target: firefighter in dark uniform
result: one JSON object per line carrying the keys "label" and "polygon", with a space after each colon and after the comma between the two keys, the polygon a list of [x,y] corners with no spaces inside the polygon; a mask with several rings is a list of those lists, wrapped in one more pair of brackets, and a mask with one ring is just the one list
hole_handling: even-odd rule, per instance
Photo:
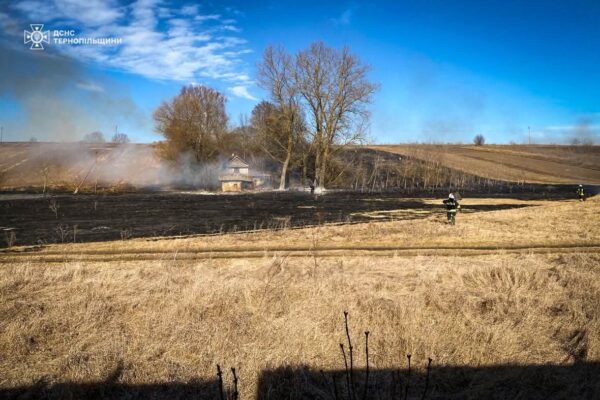
{"label": "firefighter in dark uniform", "polygon": [[456,216],[457,213],[460,208],[460,206],[458,202],[455,198],[454,194],[450,193],[448,198],[443,201],[444,205],[446,206],[448,223],[452,225],[454,225]]}
{"label": "firefighter in dark uniform", "polygon": [[585,201],[585,194],[584,189],[582,185],[579,185],[576,191],[579,201]]}

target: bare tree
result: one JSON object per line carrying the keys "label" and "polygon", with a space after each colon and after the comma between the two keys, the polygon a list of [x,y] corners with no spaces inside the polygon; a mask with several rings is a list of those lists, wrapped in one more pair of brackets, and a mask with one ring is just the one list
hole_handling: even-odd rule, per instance
{"label": "bare tree", "polygon": [[45,198],[49,175],[50,171],[50,165],[46,162],[39,171],[39,172],[43,179],[43,195]]}
{"label": "bare tree", "polygon": [[130,140],[127,134],[123,133],[115,133],[112,137],[111,142],[117,144],[126,144],[130,142]]}
{"label": "bare tree", "polygon": [[178,158],[180,154],[190,151],[198,162],[204,162],[216,158],[223,144],[224,137],[226,133],[228,120],[225,110],[225,95],[211,88],[204,86],[191,85],[182,88],[181,92],[171,102],[163,102],[153,114],[156,125],[156,131],[164,135],[167,140],[165,148],[166,157],[172,159]]}
{"label": "bare tree", "polygon": [[103,133],[98,131],[95,131],[88,134],[83,137],[82,141],[88,143],[105,143],[105,139]]}
{"label": "bare tree", "polygon": [[[278,109],[273,103],[266,101],[262,101],[253,108],[251,115],[250,124],[256,137],[256,141],[260,151],[266,154],[277,162],[282,160],[282,150],[285,150],[285,141],[282,142],[283,135],[282,131],[280,114]],[[286,154],[283,154],[284,159]]]}
{"label": "bare tree", "polygon": [[474,144],[478,146],[484,145],[485,143],[485,139],[483,135],[482,134],[478,134],[474,137],[473,142]]}
{"label": "bare tree", "polygon": [[[300,97],[298,88],[295,84],[293,77],[295,67],[293,57],[282,48],[273,49],[270,45],[263,54],[263,60],[258,66],[258,83],[269,92],[271,100],[276,107],[268,107],[264,102],[258,105],[257,113],[264,111],[264,118],[259,118],[263,128],[262,133],[268,135],[265,139],[274,144],[277,149],[275,153],[269,152],[271,156],[282,164],[279,190],[285,189],[288,169],[292,160],[295,145],[298,141],[303,139],[305,130],[302,112],[300,105]],[[275,156],[276,153],[283,153],[283,156]]]}
{"label": "bare tree", "polygon": [[255,106],[252,112],[251,119],[251,128],[254,134],[254,141],[255,149],[260,153],[264,154],[281,165],[280,182],[279,186],[280,190],[285,189],[289,167],[300,160],[300,152],[305,142],[305,135],[306,129],[304,121],[301,115],[295,115],[291,117],[294,121],[293,125],[289,126],[290,120],[279,107],[267,101],[262,101]]}
{"label": "bare tree", "polygon": [[327,47],[321,41],[310,45],[308,49],[298,53],[296,57],[296,67],[294,71],[294,82],[305,103],[312,125],[317,186],[324,188],[329,163],[335,144],[340,149],[349,144],[358,142],[364,137],[365,129],[369,116],[367,106],[372,102],[372,95],[378,87],[367,79],[369,67],[363,63],[346,47],[338,51]]}

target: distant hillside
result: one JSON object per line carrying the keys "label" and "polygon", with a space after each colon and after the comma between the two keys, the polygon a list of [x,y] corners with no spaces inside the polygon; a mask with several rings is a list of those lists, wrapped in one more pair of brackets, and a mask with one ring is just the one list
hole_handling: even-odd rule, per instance
{"label": "distant hillside", "polygon": [[551,184],[600,184],[600,146],[569,146],[547,145],[486,145],[482,146],[464,145],[379,145],[370,147],[374,149],[411,157],[427,161],[436,161],[447,167],[486,178],[506,181],[517,182]]}

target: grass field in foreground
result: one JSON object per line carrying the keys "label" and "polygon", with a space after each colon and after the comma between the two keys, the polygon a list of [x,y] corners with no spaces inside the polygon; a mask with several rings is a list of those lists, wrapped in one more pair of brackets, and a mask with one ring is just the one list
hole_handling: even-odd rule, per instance
{"label": "grass field in foreground", "polygon": [[[592,244],[600,237],[598,224],[599,198],[584,202],[540,202],[518,209],[459,215],[457,227],[445,226],[442,214],[422,219],[221,236],[51,246],[41,251],[70,253],[106,251],[111,254],[144,249],[167,250],[153,261],[88,262],[84,260],[47,264],[18,257],[0,267],[0,392],[11,393],[9,388],[28,387],[33,393],[41,384],[100,382],[98,388],[119,383],[122,397],[135,392],[134,385],[171,384],[171,392],[152,393],[155,398],[183,398],[184,388],[196,388],[194,378],[214,383],[216,364],[238,367],[241,398],[281,398],[283,392],[300,399],[299,391],[331,399],[310,372],[343,370],[339,342],[345,342],[342,311],[350,312],[350,327],[357,351],[355,364],[364,368],[363,331],[370,330],[370,367],[375,371],[406,367],[405,354],[412,353],[416,372],[422,372],[428,356],[434,360],[434,367],[471,368],[477,372],[451,374],[434,370],[428,399],[449,396],[479,398],[590,398],[600,390],[597,381],[585,373],[545,375],[538,370],[527,374],[526,366],[579,366],[600,362],[600,253],[507,254],[501,251],[483,256],[352,257],[343,255],[321,258],[317,252],[304,258],[288,258],[284,252],[259,258],[178,260],[177,250],[214,247],[321,246],[364,244],[424,245],[428,247],[499,244],[571,243]],[[288,366],[286,379],[264,380],[272,372]],[[68,397],[68,385],[52,392],[59,398]],[[510,365],[503,373],[488,368]],[[413,382],[415,390],[423,384],[422,380]],[[522,385],[532,378],[537,385]],[[410,397],[421,398],[417,390]]]}

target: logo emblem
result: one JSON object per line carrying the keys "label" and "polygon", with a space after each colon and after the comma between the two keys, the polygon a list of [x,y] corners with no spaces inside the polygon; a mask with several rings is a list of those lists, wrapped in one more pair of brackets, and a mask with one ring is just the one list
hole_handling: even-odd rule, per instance
{"label": "logo emblem", "polygon": [[24,44],[28,44],[31,43],[30,50],[44,50],[43,43],[49,43],[49,31],[43,31],[44,24],[30,24],[31,31],[24,30]]}

